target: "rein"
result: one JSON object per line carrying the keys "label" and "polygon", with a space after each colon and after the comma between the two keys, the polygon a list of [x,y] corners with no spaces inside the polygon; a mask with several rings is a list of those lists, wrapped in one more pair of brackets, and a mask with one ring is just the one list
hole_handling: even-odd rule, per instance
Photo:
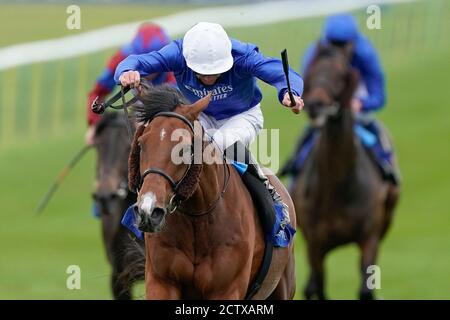
{"label": "rein", "polygon": [[206,210],[202,211],[203,212],[193,214],[179,208],[178,209],[180,212],[186,215],[194,218],[204,216],[208,214],[216,208],[220,200],[224,195],[226,191],[229,181],[231,175],[229,166],[225,163],[223,166],[224,168],[223,177],[223,186],[222,191],[221,191],[216,199],[210,207]]}
{"label": "rein", "polygon": [[[156,114],[153,118],[160,117],[167,117],[176,118],[184,122],[192,132],[193,136],[192,138],[191,157],[191,161],[189,164],[187,169],[180,180],[176,181],[165,172],[159,168],[153,167],[146,169],[140,178],[139,187],[137,191],[138,193],[142,186],[146,177],[150,174],[156,174],[161,176],[168,181],[173,191],[173,194],[169,202],[168,207],[169,213],[172,213],[177,210],[186,215],[192,217],[200,217],[208,214],[215,209],[223,195],[225,194],[229,181],[231,175],[229,166],[226,163],[226,159],[224,155],[223,156],[224,161],[223,186],[222,190],[219,194],[215,201],[211,204],[209,208],[199,213],[190,213],[178,207],[180,204],[189,198],[183,198],[180,194],[180,190],[187,178],[192,172],[192,168],[194,168],[194,153],[193,149],[195,132],[193,124],[185,117],[175,112],[161,112]],[[203,153],[204,148],[202,148]]]}
{"label": "rein", "polygon": [[[123,105],[124,115],[127,126],[127,130],[129,138],[130,143],[132,142],[133,136],[133,131],[130,124],[129,119],[129,115],[126,101],[125,100],[125,94],[123,86],[121,86],[121,96]],[[132,98],[130,101],[133,100]]]}
{"label": "rein", "polygon": [[[111,108],[117,110],[124,109],[124,115],[127,126],[128,135],[129,135],[130,142],[132,141],[133,131],[129,122],[129,118],[128,107],[132,105],[138,101],[138,98],[135,96],[127,102],[126,102],[125,98],[125,94],[132,88],[128,87],[124,88],[125,87],[121,86],[121,90],[108,100],[106,102],[100,103],[98,101],[99,97],[96,97],[91,106],[92,111],[97,114],[103,114],[107,108]],[[120,99],[122,99],[122,105],[112,105]]]}

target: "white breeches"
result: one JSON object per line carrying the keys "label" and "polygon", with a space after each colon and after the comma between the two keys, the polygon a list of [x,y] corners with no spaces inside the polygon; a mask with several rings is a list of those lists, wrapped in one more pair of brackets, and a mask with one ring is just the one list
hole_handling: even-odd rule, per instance
{"label": "white breeches", "polygon": [[200,115],[199,120],[204,129],[206,134],[214,140],[222,151],[232,145],[237,141],[239,141],[246,146],[249,146],[257,137],[263,127],[263,115],[259,104],[254,107],[244,112],[226,119],[218,120],[203,113]]}

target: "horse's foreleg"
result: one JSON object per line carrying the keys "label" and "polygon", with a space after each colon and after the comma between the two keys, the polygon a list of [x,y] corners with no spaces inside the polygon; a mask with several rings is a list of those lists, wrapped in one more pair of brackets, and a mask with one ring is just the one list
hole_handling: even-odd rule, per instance
{"label": "horse's foreleg", "polygon": [[181,291],[179,287],[173,284],[165,282],[155,279],[150,279],[146,278],[145,282],[146,286],[146,300],[177,300],[181,299]]}
{"label": "horse's foreleg", "polygon": [[400,189],[398,186],[390,185],[389,184],[388,189],[387,196],[385,202],[385,208],[383,220],[382,228],[380,236],[380,239],[383,239],[384,236],[387,231],[388,230],[392,220],[393,214],[399,198],[400,194]]}
{"label": "horse's foreleg", "polygon": [[375,265],[378,252],[379,240],[378,235],[374,235],[369,238],[359,243],[361,251],[361,268],[362,282],[360,290],[359,296],[361,300],[370,300],[374,299],[373,291],[375,283],[373,283],[378,275],[373,274],[373,272],[377,272],[377,269],[372,268],[371,266]]}
{"label": "horse's foreleg", "polygon": [[120,272],[114,269],[111,278],[111,285],[113,296],[115,300],[129,300],[133,297],[131,295],[130,288],[125,284],[124,284],[122,279],[120,279]]}
{"label": "horse's foreleg", "polygon": [[248,281],[248,273],[245,273],[244,276],[239,276],[229,280],[227,283],[223,283],[219,286],[217,282],[211,284],[212,286],[210,289],[203,293],[203,298],[207,300],[240,300],[244,299],[249,284]]}
{"label": "horse's foreleg", "polygon": [[238,289],[234,290],[230,290],[224,293],[222,293],[212,294],[206,297],[204,297],[208,300],[242,300],[245,293]]}
{"label": "horse's foreleg", "polygon": [[181,299],[181,286],[176,284],[176,282],[164,280],[163,278],[156,276],[153,272],[150,257],[149,248],[149,244],[146,238],[146,253],[145,276],[146,300],[177,300]]}
{"label": "horse's foreleg", "polygon": [[304,291],[305,298],[309,300],[314,299],[324,300],[326,299],[324,291],[324,260],[325,252],[319,248],[313,245],[309,244],[307,249],[308,253],[308,259],[310,267],[310,276],[306,287]]}

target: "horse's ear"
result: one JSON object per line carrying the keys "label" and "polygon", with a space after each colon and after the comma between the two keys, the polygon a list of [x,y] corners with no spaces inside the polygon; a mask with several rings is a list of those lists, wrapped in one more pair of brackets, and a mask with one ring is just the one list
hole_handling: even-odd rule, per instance
{"label": "horse's ear", "polygon": [[345,87],[341,96],[340,102],[342,106],[346,107],[350,107],[351,105],[351,101],[359,83],[359,73],[353,68],[351,68],[346,77],[346,82]]}
{"label": "horse's ear", "polygon": [[130,153],[128,161],[128,183],[130,191],[136,192],[139,187],[141,177],[140,176],[140,147],[138,141],[139,138],[143,133],[145,129],[145,125],[140,125],[137,129],[135,133],[133,141],[132,141]]}
{"label": "horse's ear", "polygon": [[208,106],[211,100],[212,96],[210,92],[209,94],[188,107],[186,116],[189,120],[193,121],[197,119],[202,111],[206,109]]}

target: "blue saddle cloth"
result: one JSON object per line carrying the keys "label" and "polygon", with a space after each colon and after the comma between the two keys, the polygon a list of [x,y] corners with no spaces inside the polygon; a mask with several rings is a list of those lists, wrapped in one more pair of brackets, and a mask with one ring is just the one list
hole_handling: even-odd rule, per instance
{"label": "blue saddle cloth", "polygon": [[[294,235],[296,231],[289,223],[284,223],[284,216],[281,204],[274,204],[275,212],[275,216],[274,223],[272,231],[270,238],[272,242],[275,247],[287,247],[292,240]],[[126,211],[120,223],[127,228],[138,238],[142,240],[144,239],[143,232],[139,230],[137,225],[136,220],[134,209],[135,203],[126,210]],[[233,165],[239,173],[241,175],[245,173],[248,167],[245,163],[233,162]]]}
{"label": "blue saddle cloth", "polygon": [[[392,154],[392,150],[384,150],[377,135],[379,130],[372,125],[369,130],[362,125],[358,123],[354,125],[354,129],[355,133],[360,140],[363,146],[368,149],[372,149],[376,157],[377,162],[381,163],[385,161],[391,164]],[[293,171],[294,175],[298,173],[303,167],[316,141],[318,135],[316,130],[312,129],[307,134],[304,141],[302,146],[295,156]]]}
{"label": "blue saddle cloth", "polygon": [[293,238],[296,231],[290,223],[284,223],[284,216],[281,205],[275,203],[275,222],[272,231],[271,238],[272,242],[275,247],[288,247]]}

